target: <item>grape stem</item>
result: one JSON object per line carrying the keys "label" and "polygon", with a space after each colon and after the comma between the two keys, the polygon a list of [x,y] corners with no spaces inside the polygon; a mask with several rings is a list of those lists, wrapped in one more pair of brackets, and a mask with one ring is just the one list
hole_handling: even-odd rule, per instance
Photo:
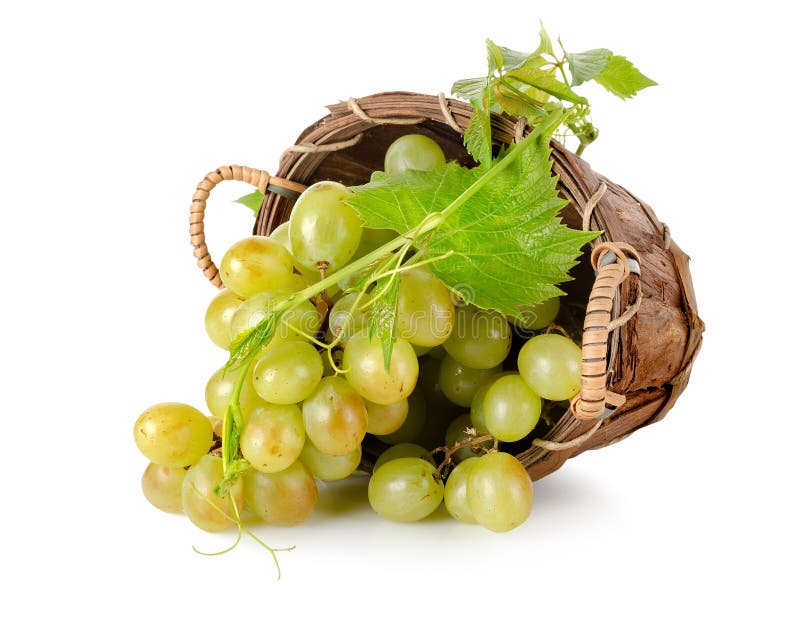
{"label": "grape stem", "polygon": [[[490,434],[473,437],[467,440],[457,441],[451,446],[447,446],[437,447],[429,453],[433,456],[438,453],[444,453],[444,459],[437,469],[433,476],[438,480],[442,480],[446,471],[452,463],[454,454],[460,449],[465,447],[469,447],[473,449],[479,449],[487,453],[492,452],[496,452],[498,448],[498,441]],[[481,444],[488,441],[493,441],[493,448],[487,448]],[[477,434],[474,428],[470,428],[466,431]]]}

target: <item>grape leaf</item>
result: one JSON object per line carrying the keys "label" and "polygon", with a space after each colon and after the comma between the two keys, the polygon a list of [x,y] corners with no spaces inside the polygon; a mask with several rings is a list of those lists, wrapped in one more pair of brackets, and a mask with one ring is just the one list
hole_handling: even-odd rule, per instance
{"label": "grape leaf", "polygon": [[376,290],[382,290],[386,287],[385,291],[374,303],[370,312],[369,334],[370,340],[377,337],[381,340],[385,370],[389,375],[392,352],[397,333],[397,307],[399,291],[399,277],[395,277],[389,282],[387,277],[377,281]]}
{"label": "grape leaf", "polygon": [[491,167],[492,159],[492,146],[491,123],[490,98],[488,90],[484,89],[480,99],[475,99],[470,102],[473,108],[473,112],[464,135],[464,143],[468,152],[476,162]]}
{"label": "grape leaf", "polygon": [[608,63],[601,73],[593,79],[613,94],[623,99],[631,97],[644,88],[657,85],[655,81],[642,74],[625,56],[613,55],[609,58]]}
{"label": "grape leaf", "polygon": [[486,40],[489,75],[491,75],[495,72],[503,68],[504,64],[504,58],[501,50],[492,40],[487,38]]}
{"label": "grape leaf", "polygon": [[452,86],[451,93],[467,101],[480,100],[487,85],[487,77],[479,77],[477,78],[468,78],[456,81]]}
{"label": "grape leaf", "polygon": [[561,224],[558,213],[565,203],[556,192],[556,179],[551,173],[549,138],[563,118],[560,113],[553,114],[525,139],[511,148],[491,169],[483,165],[469,170],[453,162],[430,172],[410,171],[392,176],[376,171],[368,184],[353,188],[355,193],[347,202],[356,209],[368,227],[389,228],[407,235],[432,213],[439,212],[444,220],[416,241],[417,249],[427,258],[441,258],[431,263],[431,269],[447,286],[460,292],[470,291],[474,305],[498,310],[512,316],[520,316],[521,307],[563,294],[556,285],[569,279],[568,270],[575,265],[582,245],[598,234],[572,230]]}
{"label": "grape leaf", "polygon": [[566,53],[565,56],[567,60],[572,78],[571,86],[579,86],[585,82],[593,79],[600,75],[609,63],[609,60],[613,54],[610,50],[604,48],[600,48],[578,53]]}
{"label": "grape leaf", "polygon": [[235,202],[242,204],[246,206],[253,211],[254,215],[257,216],[265,196],[260,190],[257,189],[253,192],[242,196],[234,201]]}
{"label": "grape leaf", "polygon": [[561,100],[579,104],[588,105],[587,99],[577,94],[565,83],[559,80],[550,72],[530,67],[523,67],[507,72],[504,77],[507,79],[512,79],[534,87]]}
{"label": "grape leaf", "polygon": [[542,21],[540,19],[540,28],[539,32],[540,38],[540,42],[536,50],[531,56],[533,57],[540,56],[543,54],[547,54],[554,57],[555,56],[551,40],[545,29]]}

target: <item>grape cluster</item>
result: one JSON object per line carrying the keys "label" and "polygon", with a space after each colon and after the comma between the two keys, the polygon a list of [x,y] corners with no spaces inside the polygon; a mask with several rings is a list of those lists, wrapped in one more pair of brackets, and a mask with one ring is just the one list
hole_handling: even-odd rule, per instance
{"label": "grape cluster", "polygon": [[[234,244],[223,257],[219,270],[226,288],[211,301],[204,318],[207,335],[219,348],[230,349],[280,304],[324,277],[341,272],[343,277],[310,300],[302,299],[283,314],[270,340],[248,364],[215,370],[206,386],[205,397],[210,417],[183,403],[160,403],[146,410],[135,423],[134,436],[138,448],[151,461],[142,478],[143,493],[153,505],[165,511],[184,512],[195,525],[207,531],[221,531],[238,522],[245,507],[269,525],[293,525],[307,520],[317,501],[317,481],[343,480],[362,464],[362,445],[384,446],[374,465],[368,489],[369,504],[383,517],[404,523],[425,518],[442,503],[457,521],[480,524],[493,531],[508,531],[525,521],[533,502],[531,482],[523,465],[502,447],[535,436],[545,402],[567,401],[579,391],[581,349],[565,335],[543,332],[559,313],[558,297],[525,309],[521,318],[510,319],[498,312],[480,309],[447,288],[424,263],[397,273],[396,337],[387,365],[382,341],[370,335],[371,321],[382,292],[379,284],[358,288],[359,273],[349,273],[345,266],[396,238],[395,232],[362,228],[357,212],[345,202],[353,192],[337,182],[312,184],[298,199],[289,221],[277,227],[269,237],[248,237]],[[408,169],[430,170],[446,161],[436,142],[422,135],[408,135],[397,140],[386,152],[385,172],[396,175]],[[241,475],[226,478],[220,451],[232,420],[228,411],[234,402],[243,422],[236,451],[243,466]],[[524,334],[522,346],[511,347],[514,333]]]}

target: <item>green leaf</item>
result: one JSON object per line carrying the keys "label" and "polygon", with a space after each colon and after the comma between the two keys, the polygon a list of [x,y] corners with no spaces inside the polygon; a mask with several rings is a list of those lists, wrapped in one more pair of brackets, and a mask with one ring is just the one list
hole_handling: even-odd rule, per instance
{"label": "green leaf", "polygon": [[503,68],[504,62],[502,51],[492,40],[487,38],[486,41],[487,50],[488,70],[489,75],[491,75],[495,72]]}
{"label": "green leaf", "polygon": [[242,196],[234,201],[235,202],[242,204],[246,206],[253,211],[254,215],[257,216],[260,210],[263,201],[265,197],[263,193],[257,189],[253,192]]}
{"label": "green leaf", "polygon": [[540,40],[539,44],[535,52],[530,56],[540,56],[543,54],[547,54],[554,57],[555,56],[551,40],[544,27],[542,20],[540,20],[540,31],[539,29]]}
{"label": "green leaf", "polygon": [[480,77],[478,78],[469,78],[457,81],[452,85],[451,93],[467,101],[480,100],[487,85],[487,77]]}
{"label": "green leaf", "polygon": [[529,67],[523,67],[506,73],[503,79],[512,79],[525,84],[532,86],[561,100],[584,105],[588,105],[587,99],[577,94],[566,84],[557,79],[551,72]]}
{"label": "green leaf", "polygon": [[566,53],[566,57],[572,79],[572,86],[578,86],[585,82],[593,79],[602,73],[608,64],[609,60],[613,54],[610,50],[604,48],[600,48],[574,54]]}
{"label": "green leaf", "polygon": [[512,69],[526,65],[531,59],[531,55],[527,53],[517,51],[501,46],[497,46],[500,52],[503,60],[503,65],[505,69]]}
{"label": "green leaf", "polygon": [[492,154],[491,114],[488,90],[484,90],[481,99],[472,100],[471,104],[474,110],[464,134],[464,143],[468,152],[476,162],[491,167]]}
{"label": "green leaf", "polygon": [[465,285],[470,287],[476,306],[495,309],[512,316],[520,316],[520,307],[562,294],[556,285],[569,279],[568,270],[575,265],[582,245],[598,233],[574,231],[561,224],[558,213],[565,203],[558,195],[549,157],[549,138],[562,119],[562,113],[550,116],[492,167],[463,168],[454,162],[431,172],[408,171],[395,177],[375,172],[369,184],[354,188],[355,195],[349,201],[369,227],[388,228],[407,234],[432,213],[439,212],[444,220],[415,242],[424,258],[443,257],[430,264],[432,270],[449,288],[463,291]]}
{"label": "green leaf", "polygon": [[[521,94],[510,89],[499,83],[495,83],[493,93],[497,101],[505,112],[514,116],[519,116],[531,119],[541,118],[546,116],[541,99],[538,97],[539,92],[534,89],[530,89],[526,92]],[[549,95],[545,95],[549,100]]]}
{"label": "green leaf", "polygon": [[618,55],[612,55],[603,71],[593,79],[613,94],[623,99],[631,97],[644,88],[657,85],[655,81],[642,74],[626,57]]}
{"label": "green leaf", "polygon": [[243,333],[236,338],[231,345],[229,358],[224,367],[226,370],[237,366],[252,357],[268,343],[272,336],[281,314],[277,312],[269,312],[264,319],[257,324],[253,329]]}
{"label": "green leaf", "polygon": [[370,313],[369,334],[370,340],[377,337],[381,340],[385,371],[389,373],[393,347],[397,337],[397,308],[399,289],[399,275],[390,280],[391,276],[387,276],[377,281],[375,291],[385,291],[373,304]]}

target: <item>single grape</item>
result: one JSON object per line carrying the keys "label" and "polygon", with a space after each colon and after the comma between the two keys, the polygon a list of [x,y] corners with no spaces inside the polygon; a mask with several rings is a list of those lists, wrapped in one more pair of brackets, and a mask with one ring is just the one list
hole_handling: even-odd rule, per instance
{"label": "single grape", "polygon": [[182,403],[168,402],[154,405],[143,412],[136,421],[134,428],[134,437],[137,447],[151,462],[172,467],[184,467],[195,464],[211,447],[213,436],[212,426],[207,417],[195,408]]}
{"label": "single grape", "polygon": [[182,486],[182,500],[183,510],[189,518],[197,527],[210,532],[219,532],[229,528],[235,524],[236,516],[232,507],[233,501],[239,512],[242,508],[244,503],[242,479],[237,479],[232,483],[225,497],[219,497],[214,490],[219,486],[223,479],[223,466],[221,458],[206,454],[187,471]]}
{"label": "single grape", "polygon": [[389,461],[373,472],[368,487],[368,496],[371,507],[382,517],[399,522],[413,522],[424,518],[430,514],[441,504],[444,493],[444,485],[436,476],[436,467],[428,461],[421,458],[404,457]]}
{"label": "single grape", "polygon": [[309,439],[304,445],[299,458],[308,468],[316,479],[327,481],[334,481],[344,479],[358,469],[361,460],[362,450],[360,443],[353,451],[343,455],[336,456],[327,454],[317,449]]}
{"label": "single grape", "polygon": [[477,458],[468,475],[466,490],[468,505],[478,523],[495,532],[503,532],[513,529],[526,520],[530,513],[533,501],[533,492],[530,478],[523,465],[512,455],[502,452],[494,452]]}
{"label": "single grape", "polygon": [[302,462],[297,461],[286,469],[275,473],[265,473],[257,471],[248,471],[244,477],[244,492],[247,505],[261,520],[271,525],[290,526],[302,523],[311,515],[318,499],[318,491],[311,472]]}
{"label": "single grape", "polygon": [[[465,413],[455,418],[449,425],[446,432],[445,439],[446,445],[452,447],[457,442],[466,442],[477,437],[487,435],[488,431],[484,428],[478,428],[473,425],[469,414]],[[487,439],[480,444],[472,446],[466,445],[457,450],[452,456],[457,462],[461,462],[469,458],[483,454],[486,449],[491,449],[494,443],[491,439]],[[467,432],[467,428],[475,431],[475,434]]]}
{"label": "single grape", "polygon": [[[292,260],[295,269],[302,277],[305,284],[304,288],[321,280],[321,274],[319,269],[309,269],[300,264],[292,254]],[[292,253],[291,244],[289,238],[289,223],[288,221],[281,224],[270,233],[269,237],[283,245],[291,255]],[[338,285],[334,284],[325,291],[328,295],[332,297],[341,291]]]}
{"label": "single grape", "polygon": [[346,380],[337,376],[323,378],[315,390],[305,401],[302,406],[303,419],[307,435],[319,450],[329,455],[340,456],[350,453],[359,445],[365,436],[368,418],[365,402]]}
{"label": "single grape", "polygon": [[381,404],[393,404],[405,398],[413,391],[417,381],[419,368],[417,358],[410,344],[405,340],[397,339],[392,350],[388,374],[384,362],[384,354],[381,342],[378,338],[370,339],[368,330],[362,330],[351,337],[344,350],[343,362],[347,379],[360,395],[369,400]]}
{"label": "single grape", "polygon": [[[222,420],[233,395],[236,383],[243,368],[234,368],[228,369],[220,368],[212,376],[206,385],[205,394],[206,403],[210,412],[215,418]],[[255,392],[250,375],[244,380],[239,400],[240,410],[245,421],[254,409],[267,403]]]}
{"label": "single grape", "polygon": [[240,441],[240,448],[245,459],[249,461],[254,468],[262,472],[271,473],[283,470],[293,463],[300,456],[305,440],[305,434],[302,415],[299,406],[292,404],[267,404],[252,412],[244,427]]}
{"label": "single grape", "polygon": [[289,285],[292,279],[292,260],[290,255],[282,245],[266,237],[253,236],[238,241],[227,250],[220,263],[220,275],[224,284],[239,297],[247,298],[267,289],[279,289]]}
{"label": "single grape", "polygon": [[475,393],[470,406],[470,418],[472,427],[486,429],[485,413],[485,409],[483,405],[485,394],[494,382],[502,373],[498,373],[495,377],[491,378],[482,384]]}
{"label": "single grape", "polygon": [[234,314],[244,300],[240,297],[230,290],[223,290],[212,300],[207,309],[205,316],[205,325],[206,331],[211,341],[216,345],[227,350],[231,342],[230,326]]}
{"label": "single grape", "polygon": [[[328,321],[328,341],[331,342],[341,334],[341,342],[345,345],[352,335],[369,327],[369,313],[354,306],[359,298],[359,293],[349,293],[338,299],[329,312]],[[364,295],[358,303],[360,307],[369,301],[369,295]]]}
{"label": "single grape", "polygon": [[432,347],[444,343],[448,338],[453,328],[455,312],[449,289],[426,267],[422,266],[401,274],[399,286],[397,310],[397,324],[399,337],[409,341],[413,345],[424,347]]}
{"label": "single grape", "polygon": [[387,149],[384,160],[384,170],[389,175],[401,173],[407,170],[430,171],[440,167],[446,163],[445,156],[441,148],[433,139],[421,134],[407,134],[396,139]]}
{"label": "single grape", "polygon": [[268,348],[255,362],[252,373],[253,386],[260,397],[268,402],[286,405],[302,401],[313,392],[323,375],[323,365],[317,350],[307,342],[299,341],[278,342]]}
{"label": "single grape", "polygon": [[536,304],[528,306],[524,306],[521,310],[521,316],[512,318],[511,321],[515,327],[532,331],[546,328],[553,322],[558,314],[560,307],[560,297],[554,297]]}
{"label": "single grape", "polygon": [[415,390],[405,401],[407,404],[407,412],[405,420],[399,428],[393,432],[378,436],[382,442],[392,445],[416,441],[424,427],[427,416],[427,407],[424,398]]}
{"label": "single grape", "polygon": [[477,369],[467,366],[448,355],[441,363],[439,375],[439,384],[444,395],[452,402],[462,407],[469,407],[479,387],[502,370],[500,366],[487,368]]}
{"label": "single grape", "polygon": [[[351,263],[391,241],[397,237],[398,233],[389,229],[375,229],[366,227],[362,229],[361,240],[356,251],[351,258]],[[358,279],[364,275],[366,271],[370,271],[374,268],[371,266],[366,269],[349,275],[341,279],[338,283],[342,290],[346,290],[354,286]]]}
{"label": "single grape", "polygon": [[182,485],[186,470],[182,467],[171,467],[150,463],[144,471],[141,482],[142,490],[147,500],[155,507],[165,512],[182,513]]}
{"label": "single grape", "polygon": [[[233,341],[243,333],[256,327],[275,307],[291,291],[285,290],[279,291],[266,291],[258,294],[244,301],[234,314],[231,323],[231,334]],[[303,302],[299,306],[286,311],[282,314],[280,323],[276,325],[270,344],[280,340],[297,340],[303,338],[295,330],[311,335],[315,337],[322,323],[322,318],[317,311],[314,305],[310,302]]]}
{"label": "single grape", "polygon": [[502,376],[493,381],[483,396],[483,403],[478,407],[482,413],[486,429],[497,439],[504,442],[511,442],[521,440],[532,431],[538,422],[541,411],[541,398],[525,382],[519,374],[514,373]]}
{"label": "single grape", "polygon": [[542,398],[556,401],[569,400],[580,391],[582,354],[580,347],[567,337],[557,334],[542,334],[531,339],[523,345],[518,356],[518,365],[521,376],[530,387]]}
{"label": "single grape", "polygon": [[450,473],[445,483],[444,498],[445,507],[450,515],[457,520],[466,523],[472,524],[477,523],[467,500],[467,481],[473,466],[479,460],[475,457],[470,457],[460,462]]}
{"label": "single grape", "polygon": [[456,308],[455,324],[451,334],[443,346],[449,355],[464,365],[472,368],[481,369],[491,368],[500,365],[508,354],[511,346],[511,328],[503,315],[494,311],[482,310],[470,305]]}
{"label": "single grape", "polygon": [[387,405],[382,405],[365,400],[368,416],[367,432],[376,435],[385,435],[396,431],[401,428],[407,417],[409,408],[408,399],[404,399],[399,402]]}
{"label": "single grape", "polygon": [[361,237],[362,225],[361,220],[355,210],[344,202],[353,192],[338,182],[322,181],[309,186],[297,200],[292,210],[289,222],[289,237],[293,255],[300,265],[310,270],[317,269],[321,266],[329,273],[333,273],[349,261],[358,247]]}
{"label": "single grape", "polygon": [[400,443],[390,447],[383,451],[377,459],[373,468],[373,472],[386,463],[393,460],[401,458],[410,457],[421,458],[433,464],[436,464],[430,452],[425,448],[417,444],[409,443]]}

